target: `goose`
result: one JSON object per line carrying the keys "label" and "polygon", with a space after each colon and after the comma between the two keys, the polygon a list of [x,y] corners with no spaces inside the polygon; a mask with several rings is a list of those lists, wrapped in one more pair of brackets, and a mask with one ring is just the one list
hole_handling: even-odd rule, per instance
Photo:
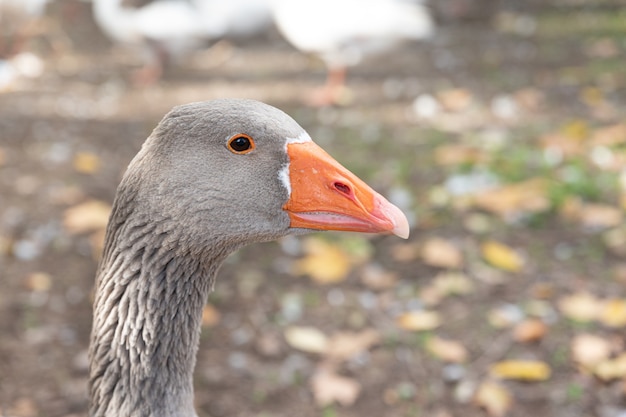
{"label": "goose", "polygon": [[165,65],[170,62],[179,59],[203,45],[205,34],[198,11],[193,2],[182,0],[93,0],[93,12],[95,21],[107,36],[117,43],[137,48],[142,52],[145,65],[133,75],[134,83],[141,85],[151,85],[160,79]]}
{"label": "goose", "polygon": [[226,37],[238,37],[251,36],[267,28],[272,21],[267,0],[94,0],[94,18],[105,34],[115,42],[140,48],[144,54],[145,66],[134,75],[134,81],[140,85],[150,85],[159,80],[166,65],[206,46],[209,41]]}
{"label": "goose", "polygon": [[203,305],[214,284],[216,274],[225,257],[242,246],[315,230],[334,230],[393,234],[407,239],[410,227],[404,214],[316,145],[302,127],[284,112],[261,102],[244,99],[218,99],[175,107],[159,123],[129,165],[118,188],[106,232],[103,255],[97,272],[89,353],[89,392],[91,417],[194,417],[192,377],[198,346]]}
{"label": "goose", "polygon": [[323,106],[340,102],[340,96],[345,82],[346,68],[357,64],[367,55],[385,50],[403,39],[418,40],[431,36],[434,29],[433,21],[427,9],[418,2],[403,0],[273,0],[271,4],[274,20],[279,31],[292,46],[303,52],[316,55],[322,59],[328,70],[326,84],[321,90],[317,91],[309,101],[312,105]]}

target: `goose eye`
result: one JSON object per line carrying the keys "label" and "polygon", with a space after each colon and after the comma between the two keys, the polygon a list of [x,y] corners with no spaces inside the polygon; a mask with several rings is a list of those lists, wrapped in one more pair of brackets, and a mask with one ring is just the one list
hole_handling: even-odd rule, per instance
{"label": "goose eye", "polygon": [[237,154],[245,154],[250,152],[255,149],[255,145],[253,140],[250,136],[243,134],[237,134],[230,138],[227,145],[230,151]]}

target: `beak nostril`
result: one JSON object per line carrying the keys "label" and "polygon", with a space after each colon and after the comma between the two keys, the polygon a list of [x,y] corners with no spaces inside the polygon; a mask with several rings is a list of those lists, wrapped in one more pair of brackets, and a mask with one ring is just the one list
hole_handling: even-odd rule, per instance
{"label": "beak nostril", "polygon": [[336,190],[345,195],[350,196],[352,195],[352,191],[350,186],[340,182],[335,182],[333,185]]}

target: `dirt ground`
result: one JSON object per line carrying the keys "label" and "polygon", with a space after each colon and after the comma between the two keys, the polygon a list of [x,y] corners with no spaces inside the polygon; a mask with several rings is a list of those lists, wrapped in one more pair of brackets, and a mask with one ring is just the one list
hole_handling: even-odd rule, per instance
{"label": "dirt ground", "polygon": [[[507,2],[491,21],[448,21],[429,42],[403,45],[381,57],[371,59],[350,71],[346,105],[316,110],[303,104],[304,97],[325,80],[322,64],[295,51],[274,32],[258,40],[221,43],[168,70],[161,83],[142,89],[127,82],[138,61],[131,51],[110,45],[91,21],[89,9],[80,1],[67,10],[54,6],[50,12],[57,25],[29,45],[44,60],[45,72],[38,78],[21,80],[0,94],[0,415],[16,417],[65,417],[86,415],[87,351],[91,319],[91,294],[97,262],[97,237],[90,233],[72,233],[66,226],[67,209],[93,199],[110,203],[125,167],[162,116],[175,104],[221,97],[248,97],[268,102],[293,115],[330,154],[408,211],[414,225],[408,244],[394,237],[324,236],[330,242],[374,249],[364,262],[355,265],[341,282],[325,285],[293,272],[298,260],[306,256],[305,238],[249,247],[232,256],[223,267],[210,303],[217,311],[204,328],[195,376],[196,404],[199,417],[471,416],[626,417],[626,374],[608,382],[582,371],[571,359],[571,339],[586,331],[610,340],[616,355],[625,349],[625,327],[573,322],[558,310],[558,300],[577,291],[624,300],[626,296],[622,257],[604,246],[601,234],[549,213],[536,224],[501,221],[494,216],[470,217],[461,209],[433,204],[433,190],[445,183],[451,172],[437,163],[436,148],[475,135],[488,141],[492,132],[527,141],[574,121],[593,126],[622,122],[626,105],[626,5],[618,1]],[[375,329],[381,341],[338,365],[337,373],[359,384],[360,394],[345,404],[319,405],[310,381],[322,361],[321,355],[297,349],[283,337],[288,326],[310,326],[328,334]],[[459,269],[473,282],[473,292],[444,299],[432,307],[444,318],[439,328],[421,333],[397,326],[398,315],[428,306],[421,291],[443,270],[419,256],[419,249],[431,237],[443,237],[462,249],[466,261]],[[552,375],[544,381],[497,380],[511,396],[500,411],[476,400],[478,386],[489,377],[490,364],[509,358],[537,359],[551,366]],[[540,317],[549,325],[548,335],[532,343],[518,343],[508,327],[494,327],[487,318],[493,310],[521,311],[538,298],[551,313]],[[479,244],[487,237],[502,241],[524,254],[525,266],[516,272],[481,273]],[[459,364],[445,362],[426,350],[427,339],[434,334],[461,342],[470,356]],[[372,285],[363,276],[370,270],[392,273],[394,285]],[[511,98],[529,91],[542,102],[510,108]],[[590,106],[580,94],[599,90],[609,109]],[[468,218],[489,220],[487,235],[468,226]],[[434,96],[445,107],[434,114],[427,109]],[[549,288],[549,296],[537,297],[537,288]],[[473,103],[468,109],[463,104],[469,94]]]}

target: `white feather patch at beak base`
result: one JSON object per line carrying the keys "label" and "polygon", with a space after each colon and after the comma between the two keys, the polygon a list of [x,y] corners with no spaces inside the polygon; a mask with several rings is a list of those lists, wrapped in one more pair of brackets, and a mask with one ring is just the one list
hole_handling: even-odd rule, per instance
{"label": "white feather patch at beak base", "polygon": [[[287,190],[289,198],[291,195],[291,183],[289,175],[289,162],[280,169],[278,173],[278,177],[280,181]],[[310,136],[307,132],[303,131],[298,137],[285,139],[285,151],[287,154],[287,148],[289,144],[298,143],[313,142]]]}

